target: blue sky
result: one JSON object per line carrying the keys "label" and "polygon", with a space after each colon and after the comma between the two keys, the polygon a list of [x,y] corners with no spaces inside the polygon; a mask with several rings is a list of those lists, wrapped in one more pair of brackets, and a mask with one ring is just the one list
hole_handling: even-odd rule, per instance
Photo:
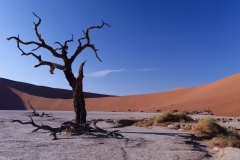
{"label": "blue sky", "polygon": [[[35,12],[42,20],[39,30],[45,42],[54,47],[58,47],[54,42],[63,42],[74,35],[74,43],[69,43],[69,57],[74,52],[78,44],[77,39],[84,36],[82,30],[94,25],[101,25],[102,19],[112,27],[105,26],[101,29],[95,29],[90,32],[91,42],[99,49],[98,54],[103,62],[98,61],[91,49],[84,50],[73,63],[73,72],[77,74],[79,66],[83,61],[87,60],[84,69],[84,91],[97,93],[118,95],[142,94],[167,91],[180,87],[191,87],[203,85],[237,73],[240,69],[240,1],[236,0],[229,1],[215,0],[154,0],[150,2],[146,0],[100,0],[77,0],[65,1],[61,0],[23,1],[0,1],[0,77],[29,83],[57,88],[70,89],[62,71],[55,69],[55,74],[51,75],[47,66],[33,68],[38,62],[33,56],[22,56],[14,40],[6,41],[7,37],[20,35],[22,41],[37,41],[33,23],[38,20],[31,12]],[[42,55],[42,59],[62,64],[61,60],[55,58],[47,51],[43,49],[34,53]],[[27,53],[36,46],[21,46]]]}

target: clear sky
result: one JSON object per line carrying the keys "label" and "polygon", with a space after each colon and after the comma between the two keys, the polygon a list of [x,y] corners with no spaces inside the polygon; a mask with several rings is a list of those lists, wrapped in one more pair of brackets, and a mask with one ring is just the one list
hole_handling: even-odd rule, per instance
{"label": "clear sky", "polygon": [[[53,43],[57,41],[62,42],[74,36],[74,43],[69,43],[69,57],[74,52],[78,44],[77,39],[84,36],[82,30],[93,25],[101,25],[102,19],[112,27],[105,26],[101,29],[95,29],[90,32],[91,42],[99,49],[98,54],[103,62],[98,61],[91,49],[84,50],[73,63],[73,72],[77,74],[80,65],[84,60],[88,60],[84,67],[84,91],[104,94],[119,95],[142,94],[167,91],[180,87],[191,87],[203,85],[237,73],[240,69],[240,0],[234,0],[230,1],[224,0],[154,0],[150,1],[144,0],[62,0],[47,0],[35,1],[1,0],[0,5],[0,77],[29,83],[57,88],[71,89],[61,70],[55,70],[55,74],[51,75],[48,66],[34,67],[39,62],[33,56],[21,56],[21,52],[17,48],[16,40],[6,41],[7,37],[20,35],[22,41],[37,41],[33,23],[39,21],[31,12],[35,12],[42,20],[39,30],[45,42],[54,47],[60,47]],[[62,63],[62,61],[54,57],[46,50],[42,49],[34,53],[42,55],[43,60]],[[21,46],[27,53],[36,46],[26,47],[22,45]]]}

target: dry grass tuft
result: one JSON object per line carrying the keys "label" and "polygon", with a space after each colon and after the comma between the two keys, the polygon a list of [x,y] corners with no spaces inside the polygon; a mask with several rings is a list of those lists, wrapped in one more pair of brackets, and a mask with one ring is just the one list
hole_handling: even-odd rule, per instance
{"label": "dry grass tuft", "polygon": [[214,137],[220,134],[226,134],[227,132],[228,131],[216,123],[213,119],[209,118],[204,118],[206,119],[201,119],[196,125],[193,129],[193,132],[197,135],[210,137]]}
{"label": "dry grass tuft", "polygon": [[197,135],[200,136],[205,136],[211,138],[213,138],[212,139],[208,141],[208,144],[212,146],[223,147],[233,147],[240,148],[240,137],[237,130],[227,130],[215,122],[216,121],[210,118],[206,118],[201,120],[197,123],[197,125],[193,128],[193,132]]}
{"label": "dry grass tuft", "polygon": [[167,112],[163,113],[163,114],[159,116],[155,119],[156,123],[160,123],[171,122],[186,122],[193,121],[193,119],[184,112],[178,112],[175,114],[168,112]]}
{"label": "dry grass tuft", "polygon": [[193,121],[193,119],[185,113],[183,112],[179,112],[175,114],[168,112],[166,112],[161,115],[152,117],[147,120],[137,122],[133,125],[146,127],[153,126],[165,126],[169,125],[172,122],[186,122]]}
{"label": "dry grass tuft", "polygon": [[216,137],[215,137],[208,142],[209,144],[209,145],[213,146],[222,147],[220,148],[227,147],[231,147],[240,148],[240,138],[238,133],[237,130],[229,130],[228,129],[227,134],[223,135],[224,134],[219,135]]}
{"label": "dry grass tuft", "polygon": [[139,121],[133,124],[136,126],[146,127],[153,126],[154,125],[154,121],[156,117],[155,115],[154,117],[152,117],[147,120]]}

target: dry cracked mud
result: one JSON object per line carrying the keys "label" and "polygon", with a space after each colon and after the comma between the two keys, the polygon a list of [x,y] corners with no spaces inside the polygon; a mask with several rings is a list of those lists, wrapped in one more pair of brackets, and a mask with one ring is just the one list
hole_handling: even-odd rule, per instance
{"label": "dry cracked mud", "polygon": [[[165,159],[178,160],[185,160],[189,159],[193,160],[208,159],[221,158],[226,157],[230,151],[227,150],[229,149],[210,152],[206,146],[197,143],[193,143],[192,138],[192,134],[175,130],[172,130],[165,127],[155,127],[149,128],[130,126],[119,128],[120,133],[124,135],[124,139],[102,138],[82,134],[72,135],[66,133],[58,134],[58,140],[52,140],[52,136],[48,136],[51,133],[41,130],[35,133],[30,133],[34,128],[30,125],[22,125],[18,123],[11,123],[11,119],[19,119],[23,121],[28,121],[30,118],[23,116],[19,116],[24,112],[20,111],[0,111],[0,160],[12,160],[10,159],[18,160],[25,159],[23,160],[42,159],[57,159],[61,160],[68,159],[87,159],[91,160],[98,159],[98,160],[113,159],[124,160],[141,159],[167,160]],[[33,118],[37,124],[46,124],[54,127],[58,127],[64,121],[72,120],[74,113],[68,112],[54,112],[54,118]],[[115,130],[116,125],[104,122],[99,122],[97,126],[110,130]],[[91,112],[89,112],[89,118],[100,118],[102,112],[98,112],[97,117],[95,111],[91,116]],[[111,115],[108,117],[103,112],[102,116],[106,118],[111,118]],[[135,115],[131,115],[131,119],[137,116]],[[220,154],[224,152],[224,157]]]}

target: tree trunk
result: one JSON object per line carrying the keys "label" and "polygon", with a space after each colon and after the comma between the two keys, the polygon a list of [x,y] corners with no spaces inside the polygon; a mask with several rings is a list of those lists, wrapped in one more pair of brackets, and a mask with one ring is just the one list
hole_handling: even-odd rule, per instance
{"label": "tree trunk", "polygon": [[64,71],[65,76],[68,81],[70,86],[71,86],[74,93],[73,98],[73,102],[75,114],[75,122],[77,126],[80,124],[82,124],[86,123],[86,117],[87,115],[85,107],[85,103],[83,91],[83,85],[82,81],[84,77],[83,72],[83,67],[85,63],[85,60],[81,65],[79,69],[79,74],[77,78],[75,78],[70,67],[69,69]]}
{"label": "tree trunk", "polygon": [[79,74],[77,78],[76,79],[76,87],[74,93],[74,101],[75,117],[75,122],[78,127],[79,124],[83,124],[86,123],[86,116],[87,116],[85,107],[85,103],[83,91],[83,85],[82,81],[84,77],[83,72],[83,67],[86,61],[84,61],[80,66],[79,70]]}

